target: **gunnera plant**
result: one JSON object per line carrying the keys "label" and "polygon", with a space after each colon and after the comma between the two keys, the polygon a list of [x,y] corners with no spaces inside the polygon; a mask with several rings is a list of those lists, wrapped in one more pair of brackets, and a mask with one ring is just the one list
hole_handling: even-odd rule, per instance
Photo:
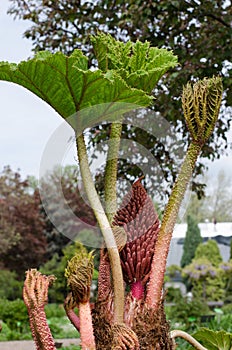
{"label": "gunnera plant", "polygon": [[[152,91],[159,80],[168,69],[177,65],[177,59],[171,51],[150,47],[149,42],[123,43],[114,39],[109,35],[100,33],[91,38],[98,65],[97,69],[88,69],[88,59],[80,50],[76,50],[68,57],[61,53],[40,52],[33,58],[17,65],[5,62],[0,63],[0,79],[16,83],[28,89],[44,100],[70,124],[74,130],[80,171],[86,196],[93,210],[105,242],[101,247],[98,286],[98,299],[92,307],[89,300],[94,260],[94,253],[79,252],[69,262],[65,273],[70,290],[64,304],[66,312],[71,321],[80,332],[82,349],[123,349],[175,349],[175,337],[182,336],[197,348],[204,349],[196,340],[180,331],[170,331],[163,307],[164,299],[163,287],[166,263],[173,231],[181,203],[192,175],[195,164],[204,144],[212,134],[218,117],[222,94],[222,83],[219,77],[206,78],[192,85],[188,83],[183,89],[182,100],[183,109],[191,140],[177,178],[160,222],[152,201],[142,184],[142,179],[138,179],[117,209],[117,169],[123,122],[126,113],[149,106],[153,103]],[[44,276],[33,269],[27,272],[24,290],[24,299],[28,309],[32,333],[38,349],[55,350],[55,345],[45,318],[44,305],[47,300],[47,290],[54,278]],[[104,193],[105,205],[104,209],[95,187],[90,169],[84,131],[103,121],[110,123],[108,152],[105,169]],[[79,316],[74,311],[76,306],[79,310]]]}

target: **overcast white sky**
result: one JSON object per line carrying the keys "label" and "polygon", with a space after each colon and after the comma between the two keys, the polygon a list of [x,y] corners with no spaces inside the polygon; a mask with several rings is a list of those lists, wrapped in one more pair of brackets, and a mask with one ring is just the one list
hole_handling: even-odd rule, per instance
{"label": "overcast white sky", "polygon": [[[48,139],[53,132],[62,122],[62,118],[51,109],[47,104],[25,89],[15,84],[0,81],[0,145],[0,172],[5,165],[10,165],[13,170],[21,169],[22,176],[31,175],[38,176],[41,156]],[[19,62],[26,59],[32,55],[31,50],[31,44],[29,40],[23,38],[23,32],[29,25],[23,21],[14,21],[12,17],[6,14],[8,8],[10,3],[8,0],[1,0],[0,5],[0,61]]]}
{"label": "overcast white sky", "polygon": [[[62,123],[62,119],[45,103],[25,89],[13,84],[0,81],[0,159],[0,173],[4,165],[10,165],[13,170],[21,169],[22,176],[31,175],[38,176],[41,157],[45,146],[49,138],[55,129]],[[6,14],[6,12],[10,4],[9,0],[0,0],[0,61],[5,61],[18,62],[32,56],[31,49],[31,44],[29,40],[23,38],[23,32],[29,25],[24,21],[14,21],[12,17]],[[219,170],[224,169],[228,175],[232,173],[232,156],[230,152],[230,157],[223,157],[223,159],[209,164],[209,177],[215,176]],[[74,164],[74,156],[73,154],[69,158]]]}

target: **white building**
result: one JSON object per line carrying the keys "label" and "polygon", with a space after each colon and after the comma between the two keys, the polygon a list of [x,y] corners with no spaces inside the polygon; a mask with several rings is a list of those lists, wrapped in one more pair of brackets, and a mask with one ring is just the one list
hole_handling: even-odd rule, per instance
{"label": "white building", "polygon": [[[232,238],[232,222],[219,223],[213,224],[215,223],[206,222],[204,223],[199,223],[198,225],[204,242],[210,239],[214,239],[217,243],[224,262],[225,261],[228,261],[230,257],[230,242]],[[168,266],[175,264],[176,265],[180,265],[181,258],[183,253],[183,245],[185,237],[187,230],[187,223],[183,223],[181,224],[176,224],[173,234],[173,238],[172,239],[168,258],[167,265]]]}

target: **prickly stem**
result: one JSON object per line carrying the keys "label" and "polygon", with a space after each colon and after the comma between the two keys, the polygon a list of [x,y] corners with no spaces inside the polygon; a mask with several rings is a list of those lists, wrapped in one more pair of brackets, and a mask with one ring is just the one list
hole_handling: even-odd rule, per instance
{"label": "prickly stem", "polygon": [[74,311],[74,308],[78,306],[74,300],[72,293],[71,291],[67,296],[64,302],[64,308],[67,315],[71,322],[78,331],[80,331],[80,320],[79,318]]}
{"label": "prickly stem", "polygon": [[100,227],[102,233],[105,241],[109,256],[112,272],[114,295],[115,302],[114,305],[115,309],[114,310],[115,322],[123,322],[124,302],[124,295],[123,278],[119,254],[116,243],[114,235],[109,222],[105,213],[94,185],[89,166],[88,161],[87,153],[83,134],[77,137],[77,146],[78,156],[82,178],[83,182],[88,198]]}
{"label": "prickly stem", "polygon": [[194,84],[193,88],[189,83],[184,89],[182,97],[182,102],[185,119],[191,135],[192,140],[181,168],[167,205],[165,209],[164,215],[155,248],[151,269],[150,279],[147,291],[146,302],[157,311],[161,301],[162,290],[167,259],[172,235],[181,203],[184,197],[187,187],[192,175],[195,164],[203,146],[213,132],[218,117],[221,101],[223,88],[220,76],[207,79],[206,78]]}
{"label": "prickly stem", "polygon": [[104,182],[105,196],[105,204],[106,214],[110,223],[112,223],[113,218],[115,213],[117,209],[117,195],[116,191],[117,177],[118,155],[120,144],[122,127],[122,123],[118,122],[113,122],[111,125],[111,129],[109,145],[105,170],[105,178]]}
{"label": "prickly stem", "polygon": [[95,350],[96,348],[94,334],[92,323],[92,319],[91,312],[90,304],[91,303],[88,302],[84,303],[79,303],[79,310],[80,326],[81,346],[82,350]]}
{"label": "prickly stem", "polygon": [[162,290],[167,259],[171,240],[179,209],[189,182],[192,175],[194,166],[201,149],[199,145],[192,143],[188,150],[182,166],[177,180],[174,186],[166,208],[156,243],[151,269],[150,278],[147,290],[146,301],[152,308],[158,309],[160,304],[162,294]]}

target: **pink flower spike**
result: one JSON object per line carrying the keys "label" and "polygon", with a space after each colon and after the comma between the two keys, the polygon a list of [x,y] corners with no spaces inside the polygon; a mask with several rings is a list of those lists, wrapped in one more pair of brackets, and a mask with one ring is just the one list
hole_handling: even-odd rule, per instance
{"label": "pink flower spike", "polygon": [[144,287],[142,283],[140,282],[142,281],[137,281],[131,284],[131,288],[132,296],[138,300],[143,299],[144,295]]}

